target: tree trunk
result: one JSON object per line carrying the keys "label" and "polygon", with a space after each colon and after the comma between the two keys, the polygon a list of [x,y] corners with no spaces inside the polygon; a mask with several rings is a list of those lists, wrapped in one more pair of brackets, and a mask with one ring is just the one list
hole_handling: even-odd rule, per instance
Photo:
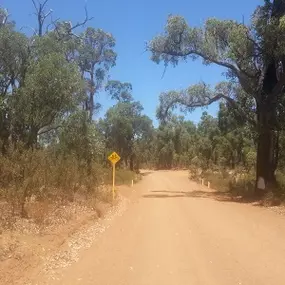
{"label": "tree trunk", "polygon": [[[277,109],[278,103],[275,89],[278,82],[277,70],[276,69],[278,65],[274,58],[269,58],[270,62],[267,67],[263,82],[262,91],[257,101],[257,115],[258,137],[257,156],[256,179],[256,195],[262,195],[270,189],[276,186],[275,172],[277,165],[275,156],[277,135],[276,137],[277,121]],[[275,0],[273,4],[273,9],[272,16],[276,17],[276,19],[284,15],[284,11],[285,5],[284,1]],[[282,92],[281,88],[279,92]]]}
{"label": "tree trunk", "polygon": [[92,72],[90,74],[90,85],[91,83],[90,90],[89,107],[89,119],[91,123],[93,120],[94,104],[94,96],[96,91],[95,88],[94,68],[94,64],[92,67]]}
{"label": "tree trunk", "polygon": [[37,147],[38,137],[38,133],[39,129],[35,127],[32,126],[28,137],[27,146],[28,148],[32,148],[32,149],[36,147]]}
{"label": "tree trunk", "polygon": [[130,162],[130,170],[133,171],[134,169],[134,163],[133,158],[131,155]]}
{"label": "tree trunk", "polygon": [[134,171],[134,163],[135,155],[133,154],[131,154],[130,159],[130,170],[133,171]]}
{"label": "tree trunk", "polygon": [[89,121],[92,122],[93,120],[94,104],[94,94],[92,93],[90,93],[89,104]]}
{"label": "tree trunk", "polygon": [[275,113],[274,104],[272,106],[264,108],[258,108],[258,137],[257,156],[256,179],[256,195],[262,195],[266,193],[270,188],[275,186],[276,180],[275,175],[276,165],[277,167],[275,153],[277,152],[276,147],[276,141],[277,137],[275,132],[270,124],[271,115]]}

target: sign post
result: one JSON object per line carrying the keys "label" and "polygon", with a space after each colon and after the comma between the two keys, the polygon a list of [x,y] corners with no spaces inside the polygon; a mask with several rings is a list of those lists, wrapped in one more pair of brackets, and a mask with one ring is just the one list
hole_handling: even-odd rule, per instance
{"label": "sign post", "polygon": [[108,160],[112,163],[113,171],[113,183],[112,190],[113,202],[115,198],[115,171],[116,167],[115,167],[117,162],[121,159],[119,155],[115,152],[113,152],[108,158]]}

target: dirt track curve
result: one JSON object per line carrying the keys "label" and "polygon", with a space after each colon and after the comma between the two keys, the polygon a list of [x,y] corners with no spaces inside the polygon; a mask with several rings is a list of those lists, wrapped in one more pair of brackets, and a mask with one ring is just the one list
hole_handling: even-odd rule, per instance
{"label": "dirt track curve", "polygon": [[74,285],[72,284],[101,285],[232,285],[236,284],[249,285],[285,285],[285,217],[267,209],[239,203],[223,202],[210,198],[205,198],[199,185],[188,180],[186,172],[162,171],[147,173],[142,182],[135,186],[132,201],[123,215],[116,218],[114,222],[100,237],[90,249],[83,253],[79,261],[63,271],[60,280],[49,281],[50,284]]}

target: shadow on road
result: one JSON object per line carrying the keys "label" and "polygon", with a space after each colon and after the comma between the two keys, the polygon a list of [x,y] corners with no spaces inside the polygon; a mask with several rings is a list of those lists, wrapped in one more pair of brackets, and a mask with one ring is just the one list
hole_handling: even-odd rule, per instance
{"label": "shadow on road", "polygon": [[232,193],[227,192],[225,192],[213,191],[214,192],[197,190],[189,191],[172,191],[163,190],[159,191],[151,191],[151,194],[146,194],[141,197],[146,198],[209,198],[223,202],[247,203],[252,203],[257,201],[256,199],[252,198],[247,198],[239,196],[237,197],[230,194]]}
{"label": "shadow on road", "polygon": [[140,175],[145,176],[149,175],[150,174],[154,172],[152,171],[144,171],[140,172]]}

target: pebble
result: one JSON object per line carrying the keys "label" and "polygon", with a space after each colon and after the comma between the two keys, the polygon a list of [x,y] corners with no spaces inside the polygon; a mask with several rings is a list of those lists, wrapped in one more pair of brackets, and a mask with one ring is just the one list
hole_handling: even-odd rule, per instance
{"label": "pebble", "polygon": [[[68,249],[63,251],[58,252],[57,254],[53,255],[46,259],[45,267],[45,271],[49,278],[54,278],[57,273],[56,271],[61,268],[65,268],[69,266],[73,263],[78,261],[81,250],[85,249],[90,248],[99,235],[103,233],[110,225],[103,225],[100,221],[96,221],[93,225],[88,228],[83,230],[76,233],[69,239],[68,244]],[[110,222],[117,216],[121,216],[125,210],[128,202],[130,201],[120,196],[118,204],[110,209],[103,220]]]}

